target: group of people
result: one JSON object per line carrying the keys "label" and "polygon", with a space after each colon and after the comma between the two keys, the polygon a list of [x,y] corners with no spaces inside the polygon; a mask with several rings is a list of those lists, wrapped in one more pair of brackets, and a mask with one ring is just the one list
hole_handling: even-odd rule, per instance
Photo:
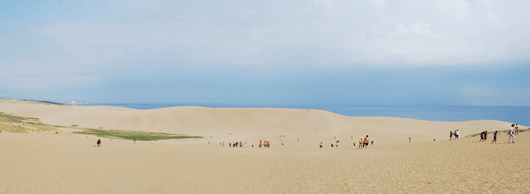
{"label": "group of people", "polygon": [[[365,136],[367,137],[361,137],[359,141],[359,148],[367,148],[367,147],[369,143],[368,135]],[[372,143],[373,145],[373,140]]]}
{"label": "group of people", "polygon": [[459,137],[459,131],[458,129],[454,131],[455,132],[450,131],[450,140],[449,138],[450,142],[452,140],[457,140]]}
{"label": "group of people", "polygon": [[[335,147],[338,147],[339,146],[339,142],[341,141],[336,141],[335,143]],[[331,147],[333,148],[334,147],[334,143],[332,141],[331,143]]]}
{"label": "group of people", "polygon": [[[230,143],[229,142],[229,147],[235,147],[233,148],[240,147],[240,148],[245,147],[246,149],[247,145],[247,142],[244,143],[244,145],[242,141],[238,141],[240,142]],[[224,143],[223,141],[223,145],[224,147]]]}
{"label": "group of people", "polygon": [[260,140],[259,147],[260,149],[263,145],[263,147],[270,147],[270,141],[266,140],[264,141]]}
{"label": "group of people", "polygon": [[[485,142],[487,139],[487,134],[488,134],[487,130],[485,131],[484,131],[480,133],[480,138],[482,138],[478,141],[481,142]],[[495,139],[494,140],[495,142]]]}

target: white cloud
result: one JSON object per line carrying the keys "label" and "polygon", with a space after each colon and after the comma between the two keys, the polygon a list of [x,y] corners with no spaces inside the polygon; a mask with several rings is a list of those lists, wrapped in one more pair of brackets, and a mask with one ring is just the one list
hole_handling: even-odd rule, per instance
{"label": "white cloud", "polygon": [[[145,53],[145,58],[154,57],[147,51],[166,47],[167,56],[178,52],[185,53],[186,61],[197,61],[203,63],[213,63],[247,65],[282,64],[298,63],[320,65],[340,64],[357,65],[375,64],[384,65],[408,64],[417,65],[468,64],[486,63],[504,59],[525,58],[530,50],[530,40],[525,38],[530,30],[529,25],[520,25],[520,21],[528,23],[530,15],[521,8],[514,10],[514,6],[497,2],[471,3],[460,0],[443,0],[436,2],[414,1],[388,1],[358,2],[335,0],[247,2],[241,1],[221,3],[210,5],[192,1],[133,1],[120,1],[142,13],[152,17],[142,18],[132,17],[119,22],[110,18],[106,21],[88,21],[71,24],[46,25],[39,28],[40,32],[58,41],[75,52],[91,52],[104,49],[109,59],[122,57],[127,53]],[[460,60],[471,58],[475,60]]]}

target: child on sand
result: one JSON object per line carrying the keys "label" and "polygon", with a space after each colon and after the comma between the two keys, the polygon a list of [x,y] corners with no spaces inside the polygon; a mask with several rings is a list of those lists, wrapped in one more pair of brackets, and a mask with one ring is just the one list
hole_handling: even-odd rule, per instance
{"label": "child on sand", "polygon": [[363,137],[361,137],[359,141],[359,148],[361,148],[363,143]]}
{"label": "child on sand", "polygon": [[321,141],[320,146],[321,149],[323,147],[323,143]]}
{"label": "child on sand", "polygon": [[101,145],[101,140],[99,138],[97,142],[97,147],[100,147]]}

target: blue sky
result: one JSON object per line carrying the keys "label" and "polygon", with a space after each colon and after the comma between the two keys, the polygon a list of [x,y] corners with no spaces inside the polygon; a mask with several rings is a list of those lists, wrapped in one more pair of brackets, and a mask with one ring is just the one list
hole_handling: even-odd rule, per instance
{"label": "blue sky", "polygon": [[339,0],[225,1],[143,1],[139,0],[97,1],[5,1],[0,2],[0,96],[8,98],[107,103],[126,102],[149,103],[196,103],[382,105],[518,105],[530,106],[530,81],[526,78],[530,72],[530,1],[477,1],[451,0],[429,1],[343,1]]}

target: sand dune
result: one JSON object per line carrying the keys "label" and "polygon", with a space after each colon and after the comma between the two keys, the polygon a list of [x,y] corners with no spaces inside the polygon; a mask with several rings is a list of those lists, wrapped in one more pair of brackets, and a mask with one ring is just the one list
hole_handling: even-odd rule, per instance
{"label": "sand dune", "polygon": [[2,102],[0,108],[3,112],[30,117],[35,117],[48,124],[65,126],[78,125],[79,127],[124,130],[136,130],[162,132],[215,137],[215,141],[223,141],[221,138],[231,133],[224,141],[253,140],[266,138],[270,139],[282,134],[292,139],[299,138],[317,138],[328,139],[333,137],[348,138],[352,136],[356,138],[369,134],[375,140],[381,143],[395,143],[408,141],[408,137],[412,136],[415,142],[424,142],[449,138],[449,131],[460,130],[461,136],[487,130],[491,131],[508,129],[510,123],[498,121],[436,122],[400,118],[378,117],[352,117],[344,116],[322,110],[265,108],[215,108],[193,107],[177,107],[147,110],[140,110],[118,107],[96,106],[70,106],[42,105],[25,102],[10,103]]}
{"label": "sand dune", "polygon": [[[97,139],[76,136],[0,133],[0,193],[529,193],[530,168],[526,163],[530,158],[530,131],[517,135],[515,144],[508,144],[506,134],[499,134],[499,143],[482,142],[478,143],[478,137],[448,141],[448,131],[459,128],[462,136],[484,130],[506,130],[509,123],[497,121],[433,122],[408,119],[373,117],[347,117],[320,110],[264,109],[217,109],[197,107],[182,107],[151,110],[139,110],[111,107],[82,107],[47,105],[19,102],[0,102],[0,111],[23,116],[40,118],[45,123],[57,125],[69,125],[76,124],[82,127],[99,127],[132,130],[159,131],[206,136],[199,140],[170,140],[151,143],[103,139],[103,146],[99,148],[93,147]],[[366,149],[358,149],[352,145],[361,136],[368,133],[375,143]],[[249,142],[248,148],[231,148],[219,146],[219,141],[230,142],[239,140]],[[271,139],[271,148],[250,148],[261,139]],[[337,139],[341,141],[339,148],[331,148],[329,144]],[[285,134],[283,147],[276,135]],[[413,142],[408,144],[408,136],[413,136]],[[326,147],[317,148],[321,140]]]}

